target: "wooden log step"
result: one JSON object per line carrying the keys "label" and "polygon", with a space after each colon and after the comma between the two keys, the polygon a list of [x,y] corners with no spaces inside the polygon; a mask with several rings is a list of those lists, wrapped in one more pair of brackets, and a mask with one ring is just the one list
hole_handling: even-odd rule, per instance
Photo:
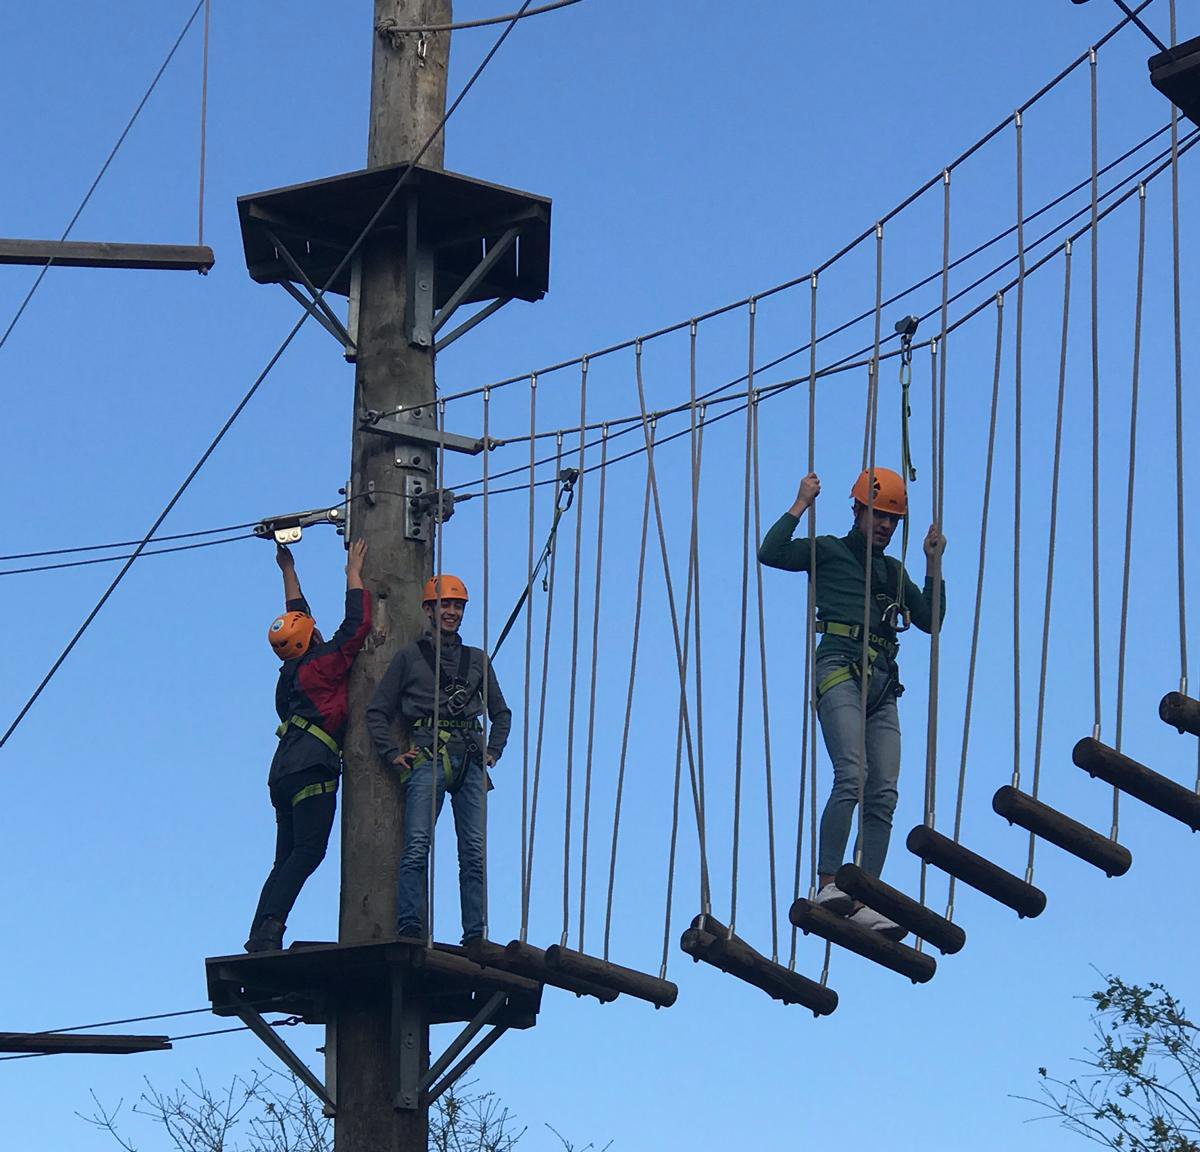
{"label": "wooden log step", "polygon": [[1110,877],[1124,875],[1132,864],[1131,852],[1122,845],[1011,786],[1002,786],[993,796],[992,807],[997,814],[1100,869]]}
{"label": "wooden log step", "polygon": [[1164,722],[1174,727],[1181,733],[1190,733],[1200,737],[1200,701],[1177,692],[1170,692],[1163,697],[1159,706],[1159,715]]}
{"label": "wooden log step", "polygon": [[545,950],[546,965],[576,979],[591,982],[651,1003],[658,1007],[669,1007],[675,1003],[679,990],[673,982],[556,945]]}
{"label": "wooden log step", "polygon": [[836,872],[835,883],[837,887],[860,902],[901,925],[945,954],[958,953],[965,944],[966,936],[964,929],[893,887],[870,875],[854,864],[845,864]]}
{"label": "wooden log step", "polygon": [[788,912],[791,923],[805,932],[814,934],[909,978],[915,983],[926,983],[936,972],[936,961],[931,955],[919,952],[909,946],[889,940],[880,933],[851,922],[849,918],[837,915],[805,899],[797,899]]}
{"label": "wooden log step", "polygon": [[735,935],[731,937],[725,927],[711,917],[702,915],[695,918],[691,927],[682,934],[680,942],[681,949],[696,961],[703,961],[766,992],[769,996],[786,1004],[799,1004],[811,1010],[815,1016],[830,1015],[838,1006],[838,995],[835,991],[768,959]]}
{"label": "wooden log step", "polygon": [[1074,763],[1094,777],[1105,781],[1154,808],[1188,825],[1193,831],[1200,830],[1200,795],[1122,754],[1091,737],[1080,740],[1075,746],[1072,755]]}
{"label": "wooden log step", "polygon": [[1037,917],[1046,907],[1046,897],[1044,892],[938,832],[924,825],[918,825],[908,834],[907,849],[922,859],[1017,912],[1020,917]]}
{"label": "wooden log step", "polygon": [[572,978],[546,966],[545,951],[517,940],[512,941],[507,946],[475,937],[465,945],[466,956],[481,966],[495,968],[554,986],[581,996],[591,996],[604,1003],[612,1002],[620,994],[612,990]]}

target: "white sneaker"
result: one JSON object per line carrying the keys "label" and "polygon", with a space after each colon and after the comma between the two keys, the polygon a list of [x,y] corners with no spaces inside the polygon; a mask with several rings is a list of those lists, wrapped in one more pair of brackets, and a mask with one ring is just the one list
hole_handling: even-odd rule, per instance
{"label": "white sneaker", "polygon": [[813,901],[815,905],[819,906],[836,915],[847,916],[853,910],[854,902],[853,898],[838,888],[831,882],[821,887]]}
{"label": "white sneaker", "polygon": [[890,940],[897,942],[904,938],[907,934],[907,930],[869,907],[863,905],[849,917],[850,922],[872,931],[877,932]]}

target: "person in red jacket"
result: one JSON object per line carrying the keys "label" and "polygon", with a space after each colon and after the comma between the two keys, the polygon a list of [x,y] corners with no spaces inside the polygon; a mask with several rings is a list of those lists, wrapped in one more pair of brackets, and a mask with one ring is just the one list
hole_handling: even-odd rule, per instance
{"label": "person in red jacket", "polygon": [[302,887],[324,857],[336,809],[336,795],[341,768],[341,745],[347,721],[347,685],[350,669],[371,628],[370,599],[361,579],[366,543],[360,540],[351,544],[348,555],[345,618],[332,639],[324,642],[302,593],[290,550],[280,544],[275,557],[284,577],[285,613],[273,620],[268,632],[269,643],[283,662],[276,690],[280,742],[271,764],[268,783],[277,826],[275,861],[261,892],[245,951],[252,952],[280,949],[287,918]]}

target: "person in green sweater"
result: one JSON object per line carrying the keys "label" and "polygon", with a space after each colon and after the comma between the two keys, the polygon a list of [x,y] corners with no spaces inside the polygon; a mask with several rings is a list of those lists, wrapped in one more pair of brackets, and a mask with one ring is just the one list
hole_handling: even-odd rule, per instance
{"label": "person in green sweater", "polygon": [[[880,876],[889,844],[900,765],[900,732],[896,699],[903,691],[896,661],[899,633],[911,624],[929,634],[933,626],[934,577],[947,541],[933,524],[922,541],[927,564],[923,588],[916,587],[899,560],[884,554],[898,525],[908,514],[905,480],[890,469],[875,468],[874,501],[870,507],[870,474],[864,470],[852,488],[853,526],[845,536],[817,535],[814,547],[807,538],[792,539],[801,519],[820,493],[821,483],[815,472],[803,477],[793,506],[769,529],[757,552],[761,564],[792,572],[807,572],[815,579],[816,631],[822,636],[816,651],[815,677],[818,716],[834,772],[833,786],[820,823],[817,904],[897,940],[905,931],[879,913],[857,904],[834,884],[834,875],[844,860],[855,809],[862,794],[862,834],[854,852],[865,873]],[[861,730],[861,667],[868,539],[871,568],[870,620],[868,642],[867,717],[865,750]],[[945,583],[940,588],[940,618],[945,618]]]}

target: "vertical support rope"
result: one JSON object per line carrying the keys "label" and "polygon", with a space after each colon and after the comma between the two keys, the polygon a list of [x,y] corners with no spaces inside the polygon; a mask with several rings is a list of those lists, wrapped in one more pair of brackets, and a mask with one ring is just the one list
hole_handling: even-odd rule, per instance
{"label": "vertical support rope", "polygon": [[211,0],[204,0],[204,15],[202,61],[201,106],[199,152],[198,217],[198,234],[197,245],[203,247],[206,162],[207,111],[210,31]]}
{"label": "vertical support rope", "polygon": [[579,439],[575,493],[576,509],[573,579],[571,668],[569,676],[569,692],[566,759],[565,766],[563,895],[563,919],[560,945],[567,946],[570,911],[569,907],[571,855],[574,745],[578,652],[579,648],[579,603],[583,514],[583,479],[585,475],[585,443],[586,431],[588,358],[584,357],[581,364]]}
{"label": "vertical support rope", "polygon": [[754,346],[755,342],[756,300],[752,296],[748,303],[748,360],[746,401],[742,557],[737,705],[736,710],[734,764],[734,795],[731,838],[732,847],[730,911],[728,929],[732,936],[736,927],[737,899],[740,840],[740,823],[744,730],[750,536],[751,514],[751,462],[753,427]]}
{"label": "vertical support rope", "polygon": [[[755,562],[758,635],[763,725],[763,739],[770,913],[772,946],[772,961],[778,964],[778,897],[776,867],[774,796],[765,625],[762,572],[762,566]],[[761,515],[759,449],[759,395],[756,390],[753,402],[753,486],[754,540],[761,539]]]}
{"label": "vertical support rope", "polygon": [[1022,115],[1018,110],[1014,116],[1016,147],[1016,224],[1018,267],[1014,360],[1014,456],[1013,573],[1012,591],[1013,607],[1013,760],[1012,787],[1020,788],[1021,749],[1020,613],[1022,448],[1022,387],[1024,284],[1026,268],[1026,257],[1024,241]]}
{"label": "vertical support rope", "polygon": [[438,811],[438,776],[440,765],[440,724],[442,649],[443,631],[441,622],[443,549],[445,457],[445,401],[438,401],[436,408],[436,426],[439,438],[435,471],[435,481],[437,493],[437,511],[434,532],[434,547],[433,568],[435,592],[434,609],[434,644],[435,652],[433,681],[432,744],[430,751],[431,790],[430,811],[430,829],[427,862],[427,909],[426,922],[428,946],[432,948],[434,940],[436,877],[436,830]]}
{"label": "vertical support rope", "polygon": [[[964,718],[953,836],[956,843],[960,840],[973,701],[973,695],[981,621],[988,530],[1003,348],[1003,293],[996,295],[996,326],[994,370],[981,518],[978,569],[973,622],[964,709]],[[949,879],[946,918],[952,920],[954,912],[955,877]]]}
{"label": "vertical support rope", "polygon": [[869,370],[867,408],[864,451],[864,468],[868,473],[868,491],[866,533],[864,544],[864,589],[860,679],[859,746],[862,770],[859,775],[857,805],[857,820],[858,832],[854,854],[854,863],[861,867],[863,842],[865,789],[867,770],[867,722],[870,669],[869,646],[871,627],[871,602],[874,562],[873,530],[876,503],[875,478],[882,302],[883,268],[883,223],[876,224],[876,296],[873,352]]}
{"label": "vertical support rope", "polygon": [[[1071,268],[1072,264],[1071,245],[1069,239],[1064,246],[1064,281],[1059,373],[1050,505],[1046,576],[1044,600],[1032,787],[1031,794],[1037,800],[1039,791],[1044,722],[1053,586],[1057,535],[1058,501],[1060,486],[1061,460],[1067,368],[1070,306]],[[1030,832],[1025,879],[1028,884],[1033,882],[1036,835]]]}
{"label": "vertical support rope", "polygon": [[1099,739],[1101,728],[1101,644],[1100,621],[1100,466],[1099,290],[1098,143],[1098,66],[1096,49],[1092,48],[1089,53],[1091,105],[1091,328],[1092,386],[1092,574],[1093,596],[1093,671],[1094,715],[1093,738]]}
{"label": "vertical support rope", "polygon": [[[603,957],[607,962],[609,953],[620,823],[636,676],[643,605],[645,564],[648,536],[650,504],[650,476],[648,470],[645,486],[641,527],[634,617],[632,627],[629,672],[615,796],[610,855],[604,934]],[[655,430],[651,426],[651,442]]]}
{"label": "vertical support rope", "polygon": [[490,729],[490,686],[491,672],[489,631],[490,591],[490,523],[489,519],[490,485],[490,388],[485,388],[483,394],[482,511],[482,653],[483,675],[481,687],[482,711],[481,721],[484,776],[481,809],[481,833],[483,852],[483,939],[489,939],[488,815],[488,774],[487,753]]}
{"label": "vertical support rope", "polygon": [[[526,905],[526,893],[528,889],[527,866],[528,858],[530,720],[530,709],[532,666],[532,603],[525,614],[525,667],[523,700],[522,771],[520,894],[522,910]],[[526,570],[532,582],[534,568],[534,539],[536,515],[535,500],[536,397],[537,377],[536,373],[530,375],[529,463],[528,470],[528,546]],[[525,940],[527,929],[527,917],[522,913],[521,940]]]}
{"label": "vertical support rope", "polygon": [[[702,456],[705,406],[701,405],[697,423],[695,409],[695,321],[692,325],[691,374],[691,398],[692,426],[690,430],[693,477],[692,519],[689,552],[689,563],[684,615],[684,662],[686,667],[689,656],[689,643],[694,599],[695,613],[699,612],[698,523],[700,469]],[[679,800],[683,754],[683,717],[681,711],[677,723],[672,809],[672,825],[668,861],[662,962],[660,968],[660,978],[666,979],[669,948],[678,833]],[[703,758],[699,702],[697,708],[697,760]],[[699,675],[699,630],[696,633],[697,675]]]}
{"label": "vertical support rope", "polygon": [[[1172,103],[1171,128],[1172,246],[1176,457],[1176,502],[1177,569],[1180,664],[1180,692],[1186,695],[1188,691],[1188,660],[1185,571],[1184,440],[1181,303],[1179,157],[1178,108]],[[1171,46],[1176,44],[1176,0],[1169,0]],[[1200,772],[1198,772],[1196,790],[1200,792]]]}
{"label": "vertical support rope", "polygon": [[678,614],[671,575],[665,531],[653,457],[653,442],[651,425],[646,406],[642,364],[642,342],[640,338],[635,345],[635,371],[641,419],[658,536],[679,676],[680,700],[689,764],[692,775],[700,857],[700,892],[701,912],[706,915],[711,914],[711,896],[703,804],[704,779],[702,774],[697,777],[695,756],[687,694],[686,666],[684,661]]}
{"label": "vertical support rope", "polygon": [[[525,867],[526,885],[523,897],[521,942],[527,941],[530,896],[532,887],[532,870],[535,848],[536,821],[539,797],[545,722],[546,700],[549,677],[550,641],[552,625],[557,551],[556,539],[548,541],[548,566],[543,585],[547,594],[542,656],[537,727],[535,745],[533,778],[529,814],[528,857]],[[561,431],[556,434],[555,481],[553,488],[554,507],[557,512],[561,487],[563,435]]]}
{"label": "vertical support rope", "polygon": [[[1129,430],[1129,448],[1122,591],[1118,655],[1118,670],[1116,696],[1115,750],[1121,752],[1123,738],[1124,702],[1128,615],[1131,577],[1131,562],[1135,485],[1137,420],[1139,394],[1145,251],[1146,192],[1144,183],[1138,186],[1138,256],[1135,296],[1134,331],[1132,361]],[[1114,790],[1113,820],[1110,835],[1115,842],[1119,829],[1119,791]]]}
{"label": "vertical support rope", "polygon": [[[803,839],[807,774],[809,767],[810,735],[812,751],[812,822],[810,850],[811,873],[809,899],[815,897],[817,884],[816,751],[815,735],[816,727],[815,700],[811,682],[814,644],[816,560],[815,501],[807,511],[808,522],[809,568],[806,595],[802,696],[802,723],[793,901],[800,898],[803,854]],[[808,438],[807,473],[815,472],[815,409],[817,296],[818,276],[813,271],[810,281],[808,416]],[[798,931],[792,924],[790,936],[789,969],[794,970],[796,966]]]}
{"label": "vertical support rope", "polygon": [[585,951],[585,933],[588,855],[589,851],[590,815],[596,704],[596,688],[598,677],[599,629],[601,604],[602,570],[609,428],[606,422],[601,429],[601,457],[599,467],[599,485],[597,521],[595,582],[594,593],[591,663],[585,780],[580,862],[579,951]]}

